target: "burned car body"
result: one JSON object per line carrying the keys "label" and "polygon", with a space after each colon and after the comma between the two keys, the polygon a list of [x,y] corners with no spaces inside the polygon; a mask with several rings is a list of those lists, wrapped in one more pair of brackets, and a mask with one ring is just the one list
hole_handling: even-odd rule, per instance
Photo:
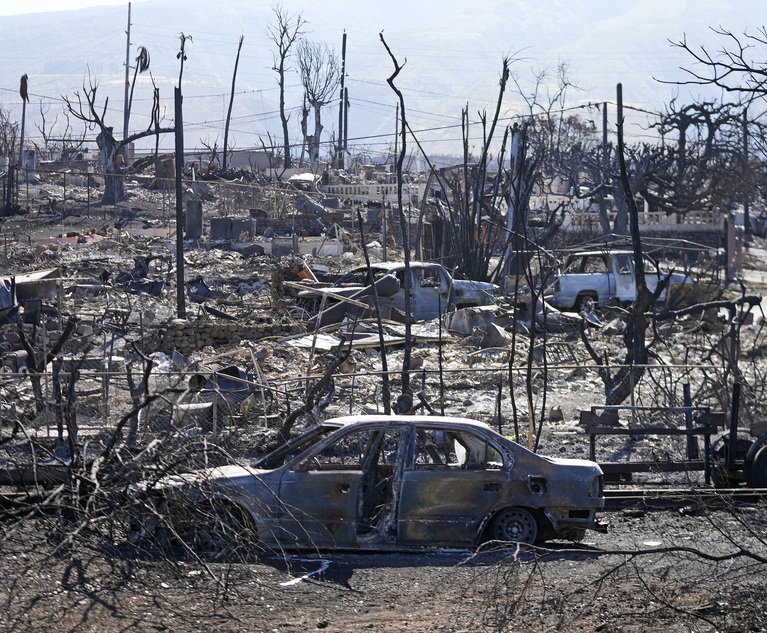
{"label": "burned car body", "polygon": [[[548,458],[534,453],[493,431],[487,424],[466,419],[435,416],[370,415],[330,419],[250,465],[230,465],[172,477],[153,487],[150,494],[165,496],[171,506],[188,510],[199,505],[218,521],[223,513],[210,508],[223,508],[250,529],[250,537],[269,549],[302,548],[387,550],[429,547],[473,547],[485,540],[532,542],[556,538],[579,538],[586,529],[601,529],[596,514],[604,505],[601,468],[587,460]],[[196,519],[197,526],[208,522]]]}
{"label": "burned car body", "polygon": [[322,314],[318,316],[320,326],[338,322],[346,316],[358,316],[370,311],[336,301],[341,297],[371,302],[375,283],[383,318],[393,318],[397,315],[404,319],[406,276],[409,270],[409,283],[411,318],[417,321],[433,319],[448,311],[464,307],[490,305],[494,303],[494,297],[497,287],[487,282],[455,279],[441,264],[426,262],[410,262],[407,268],[403,262],[384,262],[371,265],[372,281],[367,267],[356,268],[343,275],[331,286],[308,287],[298,293],[297,303],[313,315],[322,309]]}

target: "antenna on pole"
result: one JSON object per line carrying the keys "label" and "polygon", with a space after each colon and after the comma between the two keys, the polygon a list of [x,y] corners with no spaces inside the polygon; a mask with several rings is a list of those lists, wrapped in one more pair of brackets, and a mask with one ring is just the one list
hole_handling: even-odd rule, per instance
{"label": "antenna on pole", "polygon": [[[129,126],[130,106],[129,101],[130,79],[129,70],[130,72],[130,50],[131,42],[130,38],[131,20],[131,4],[129,1],[128,6],[128,20],[126,34],[126,47],[125,70],[124,114],[123,139],[127,138],[129,134]],[[123,148],[126,153],[128,148]]]}

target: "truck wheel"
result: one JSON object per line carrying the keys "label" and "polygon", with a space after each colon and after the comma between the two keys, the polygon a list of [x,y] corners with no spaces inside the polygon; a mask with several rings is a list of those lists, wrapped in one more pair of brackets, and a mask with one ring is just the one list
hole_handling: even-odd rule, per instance
{"label": "truck wheel", "polygon": [[595,310],[597,303],[596,298],[591,295],[579,295],[576,300],[574,308],[577,312],[582,313],[591,314]]}

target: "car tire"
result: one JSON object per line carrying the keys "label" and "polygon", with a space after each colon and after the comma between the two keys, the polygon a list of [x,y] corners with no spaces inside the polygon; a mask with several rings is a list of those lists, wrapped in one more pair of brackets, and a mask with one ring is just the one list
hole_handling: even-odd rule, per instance
{"label": "car tire", "polygon": [[538,539],[538,525],[536,519],[531,512],[524,508],[518,507],[512,507],[501,511],[495,516],[490,525],[490,537],[494,540],[516,542],[528,544],[532,544]]}

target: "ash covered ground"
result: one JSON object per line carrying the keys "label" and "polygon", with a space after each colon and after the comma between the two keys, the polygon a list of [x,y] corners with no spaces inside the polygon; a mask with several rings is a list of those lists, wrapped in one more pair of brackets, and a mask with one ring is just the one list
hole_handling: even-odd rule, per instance
{"label": "ash covered ground", "polygon": [[[710,508],[692,497],[681,510],[646,503],[608,514],[608,534],[589,533],[583,543],[555,542],[550,548],[473,552],[442,551],[419,554],[270,554],[249,562],[230,563],[146,557],[112,538],[101,519],[64,506],[46,512],[10,508],[3,524],[2,622],[5,630],[89,630],[418,631],[596,630],[603,631],[765,631],[765,504],[737,502]],[[161,396],[138,418],[137,451],[172,425],[173,406],[186,394],[189,378],[236,365],[263,386],[236,403],[221,428],[190,424],[212,444],[223,446],[229,454],[251,456],[271,445],[274,426],[305,399],[307,383],[319,379],[334,350],[312,340],[289,285],[299,262],[337,274],[363,262],[357,237],[347,231],[345,254],[319,257],[273,256],[206,239],[185,243],[187,294],[187,320],[198,334],[180,353],[157,349],[177,327],[173,225],[168,194],[150,190],[140,181],[129,185],[127,202],[104,206],[84,187],[46,179],[19,191],[31,212],[2,219],[6,275],[60,267],[64,286],[46,318],[61,332],[69,315],[77,316],[77,326],[62,353],[97,358],[124,376],[133,362],[133,380],[142,380],[137,348],[156,364],[147,384]],[[503,349],[483,349],[483,332],[448,333],[436,321],[415,325],[411,381],[435,409],[488,422],[526,445],[530,440],[529,409],[541,427],[537,450],[555,456],[588,457],[588,438],[579,422],[579,412],[604,403],[604,386],[576,328],[547,333],[546,341],[553,344],[545,365],[522,333]],[[733,372],[711,361],[711,349],[737,355],[743,388],[742,434],[761,423],[763,331],[760,311],[738,329],[737,346],[726,335],[728,324],[716,309],[661,325],[653,363],[635,389],[634,405],[679,405],[684,384],[690,384],[693,401],[721,411],[729,405]],[[57,440],[58,416],[49,409],[36,413],[31,382],[9,370],[2,385],[4,459],[17,461],[31,443],[55,455],[73,449]],[[102,376],[83,367],[75,396],[63,398],[77,407],[78,445],[85,457],[99,454],[134,403],[126,379],[115,380],[106,390]],[[354,349],[340,366],[332,390],[299,421],[302,426],[332,415],[381,411],[381,355],[375,344]],[[685,458],[686,442],[658,434],[640,439],[627,436],[602,437],[597,444],[597,461]],[[618,365],[624,353],[622,313],[618,310],[600,313],[602,327],[588,330],[589,339],[601,358]],[[743,289],[736,284],[726,296],[760,292],[765,267],[761,241],[755,238],[748,251]],[[222,217],[232,212],[212,184],[201,184],[192,193]],[[671,476],[653,472],[643,477],[657,485],[700,483],[700,472]],[[386,350],[396,395],[404,351],[394,342]],[[216,336],[233,323],[257,334],[222,340]],[[4,325],[5,351],[13,349],[16,324]],[[387,321],[386,335],[401,339],[404,325]],[[501,297],[497,323],[508,323],[509,303]],[[282,193],[265,192],[257,206]],[[628,415],[621,424],[644,424]],[[322,335],[336,336],[339,328],[328,328]],[[675,424],[674,416],[653,423]],[[375,323],[357,325],[375,332]]]}

